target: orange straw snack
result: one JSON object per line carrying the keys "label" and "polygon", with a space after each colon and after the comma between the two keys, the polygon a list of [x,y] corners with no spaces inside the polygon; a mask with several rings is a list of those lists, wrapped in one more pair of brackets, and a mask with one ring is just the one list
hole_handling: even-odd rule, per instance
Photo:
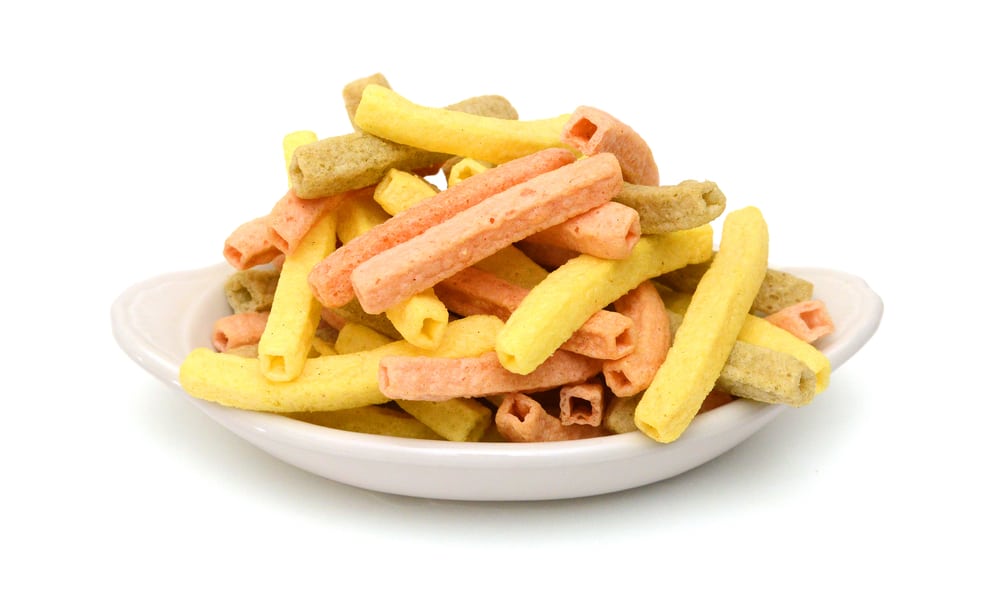
{"label": "orange straw snack", "polygon": [[235,229],[225,242],[223,252],[224,257],[230,265],[239,270],[245,270],[259,265],[268,264],[283,254],[274,244],[269,232],[269,216],[262,216],[244,223]]}
{"label": "orange straw snack", "polygon": [[665,359],[671,342],[671,335],[669,315],[655,286],[648,280],[614,302],[615,309],[632,320],[634,324],[632,334],[635,341],[635,351],[619,359],[605,362],[602,369],[607,386],[615,396],[622,397],[634,395],[645,390],[652,381],[658,369]]}
{"label": "orange straw snack", "polygon": [[608,202],[564,222],[529,237],[527,241],[532,243],[555,246],[598,257],[617,260],[626,258],[639,239],[641,234],[638,211],[617,202]]}
{"label": "orange straw snack", "polygon": [[577,424],[563,425],[558,418],[547,413],[543,406],[528,395],[518,392],[506,393],[495,417],[498,432],[506,439],[513,442],[542,442],[571,440],[598,437],[607,434],[601,428]]}
{"label": "orange straw snack", "polygon": [[791,305],[765,317],[766,320],[786,330],[804,341],[811,343],[834,331],[834,325],[832,319],[824,303],[820,300],[810,300]]}
{"label": "orange straw snack", "polygon": [[608,113],[592,107],[582,106],[574,111],[564,126],[562,134],[562,140],[588,157],[603,152],[609,152],[615,155],[621,164],[624,180],[634,184],[655,186],[659,184],[659,176],[658,169],[651,150],[644,140],[630,127]]}
{"label": "orange straw snack", "polygon": [[[508,282],[475,267],[470,267],[441,282],[435,288],[435,292],[449,310],[463,316],[478,314],[488,314],[506,320],[527,294],[528,290]],[[616,359],[631,353],[635,346],[630,330],[633,322],[625,315],[606,310],[600,310],[592,315],[560,348],[565,350],[600,359]]]}
{"label": "orange straw snack", "polygon": [[428,401],[440,401],[458,397],[480,397],[518,391],[527,393],[560,387],[567,384],[583,382],[600,372],[601,361],[558,349],[552,356],[530,374],[521,375],[510,372],[502,366],[495,352],[490,351],[477,357],[463,358],[403,357],[385,357],[380,360],[378,377],[379,389],[388,398]]}
{"label": "orange straw snack", "polygon": [[268,217],[268,233],[274,246],[287,255],[294,252],[301,240],[322,215],[329,211],[334,210],[344,201],[350,198],[371,198],[374,186],[323,198],[307,200],[301,199],[291,189],[276,203]]}
{"label": "orange straw snack", "polygon": [[269,313],[252,311],[232,314],[220,318],[216,320],[213,327],[212,338],[213,347],[218,351],[223,352],[229,351],[236,347],[257,344],[265,328]]}
{"label": "orange straw snack", "polygon": [[331,308],[345,305],[355,295],[349,278],[356,266],[375,255],[414,237],[488,197],[521,183],[539,174],[550,171],[574,161],[572,153],[567,150],[550,149],[510,162],[471,178],[432,197],[344,244],[316,266],[309,277],[309,284],[320,303]]}
{"label": "orange straw snack", "polygon": [[[584,160],[572,163],[540,175],[494,195],[410,239],[372,257],[355,268],[350,278],[356,295],[364,310],[376,314],[422,290],[428,288],[510,244],[609,201],[622,188],[621,172],[616,158],[610,154],[599,154]],[[473,177],[452,190],[478,178]]]}
{"label": "orange straw snack", "polygon": [[563,425],[580,424],[595,427],[600,426],[603,418],[604,396],[604,385],[598,382],[587,382],[563,386],[560,390],[560,421]]}

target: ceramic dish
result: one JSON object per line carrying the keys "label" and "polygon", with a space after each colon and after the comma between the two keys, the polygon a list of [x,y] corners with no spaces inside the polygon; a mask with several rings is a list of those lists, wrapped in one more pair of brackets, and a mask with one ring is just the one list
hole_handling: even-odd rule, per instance
{"label": "ceramic dish", "polygon": [[[216,422],[273,456],[299,468],[342,483],[384,492],[428,498],[474,500],[533,500],[582,497],[633,488],[672,477],[700,465],[736,446],[778,416],[785,407],[739,400],[698,416],[680,439],[670,444],[658,444],[638,432],[584,440],[544,443],[463,443],[395,438],[330,429],[272,414],[238,410],[184,395]],[[112,331],[123,350],[150,373],[182,392],[176,376],[186,354],[196,346],[209,346],[212,322],[229,311],[221,287],[232,270],[226,263],[198,270],[166,274],[134,285],[121,294],[111,308]],[[882,316],[882,301],[863,280],[851,274],[820,268],[785,268],[814,283],[816,297],[824,300],[837,326],[837,332],[817,344],[837,369],[872,337]]]}

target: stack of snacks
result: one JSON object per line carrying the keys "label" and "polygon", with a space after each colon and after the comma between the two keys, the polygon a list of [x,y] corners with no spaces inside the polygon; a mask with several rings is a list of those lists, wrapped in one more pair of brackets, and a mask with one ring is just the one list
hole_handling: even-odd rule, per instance
{"label": "stack of snacks", "polygon": [[[194,349],[181,366],[180,383],[192,396],[238,408],[275,412],[323,426],[379,434],[460,441],[547,441],[581,439],[638,430],[660,443],[676,440],[697,414],[736,399],[804,406],[829,383],[829,361],[810,344],[833,330],[833,323],[808,281],[768,268],[768,230],[761,211],[751,206],[732,211],[724,218],[718,250],[714,250],[712,222],[726,210],[726,198],[713,182],[686,181],[664,186],[652,150],[636,131],[607,112],[586,106],[552,118],[523,122],[505,98],[486,95],[442,109],[416,105],[389,88],[380,73],[345,85],[343,100],[355,132],[322,140],[306,130],[288,134],[284,143],[289,189],[269,213],[238,226],[226,241],[223,254],[236,270],[224,288],[233,313],[215,323],[212,348]],[[425,178],[445,169],[448,185],[441,190]]]}

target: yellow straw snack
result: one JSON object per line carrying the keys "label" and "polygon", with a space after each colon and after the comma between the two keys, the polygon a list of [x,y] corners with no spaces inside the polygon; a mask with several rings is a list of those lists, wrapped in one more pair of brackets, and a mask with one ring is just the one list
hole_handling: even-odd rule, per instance
{"label": "yellow straw snack", "polygon": [[[447,308],[437,297],[432,289],[426,289],[386,309],[384,314],[404,339],[418,347],[431,350],[439,343],[449,316]],[[438,193],[438,189],[422,178],[414,174],[396,169],[391,169],[377,186],[374,192],[374,200],[390,215],[396,215],[421,201]]]}
{"label": "yellow straw snack", "polygon": [[[738,335],[738,340],[787,354],[806,364],[814,372],[816,380],[816,395],[827,388],[832,370],[828,359],[820,350],[789,332],[757,316],[747,314]],[[669,310],[678,314],[685,314],[692,296],[667,289],[658,288]]]}
{"label": "yellow straw snack", "polygon": [[463,180],[467,178],[491,168],[491,165],[480,161],[468,158],[463,158],[450,166],[447,175],[447,183],[448,187],[452,187]]}
{"label": "yellow straw snack", "polygon": [[765,221],[757,207],[748,207],[730,213],[724,222],[720,246],[711,266],[699,283],[665,360],[636,408],[635,421],[638,428],[657,442],[670,442],[677,439],[691,422],[718,378],[734,345],[767,269],[768,233]]}
{"label": "yellow straw snack", "polygon": [[421,106],[411,102],[392,90],[378,85],[369,85],[365,89],[355,115],[355,124],[369,134],[401,144],[439,153],[457,155],[497,164],[550,147],[569,147],[561,138],[562,128],[569,118],[569,114],[542,120],[524,121],[474,115],[446,109]]}
{"label": "yellow straw snack", "polygon": [[361,235],[375,226],[385,221],[390,217],[373,198],[360,195],[345,198],[337,207],[337,236],[343,244]]}
{"label": "yellow straw snack", "polygon": [[228,406],[250,410],[279,412],[328,411],[384,403],[387,398],[378,390],[377,377],[378,362],[384,357],[396,353],[408,354],[417,350],[406,342],[397,342],[375,350],[343,355],[322,356],[306,360],[302,371],[298,377],[288,382],[273,382],[262,375],[257,360],[226,354],[216,353],[206,348],[197,348],[187,356],[180,369],[180,381],[185,391],[194,397]]}
{"label": "yellow straw snack", "polygon": [[267,379],[275,381],[289,381],[297,377],[303,368],[320,318],[321,305],[313,296],[307,281],[308,274],[314,266],[335,248],[335,216],[329,212],[316,222],[293,253],[286,257],[280,273],[268,322],[258,346],[260,370]]}
{"label": "yellow straw snack", "polygon": [[472,398],[454,398],[444,401],[436,402],[397,400],[396,403],[405,411],[449,441],[457,441],[470,442],[479,441],[493,421],[493,411]]}
{"label": "yellow straw snack", "polygon": [[707,225],[698,228],[655,236],[645,236],[639,240],[629,257],[623,260],[610,260],[581,255],[561,266],[532,289],[510,316],[497,338],[497,352],[504,367],[518,374],[529,374],[550,356],[593,314],[648,279],[693,262],[701,262],[711,255],[713,239],[712,229]]}
{"label": "yellow straw snack", "polygon": [[438,193],[439,189],[421,177],[412,173],[395,169],[391,169],[376,187],[374,194],[375,201],[391,216],[399,213],[419,202]]}
{"label": "yellow straw snack", "polygon": [[[304,199],[320,198],[377,184],[390,168],[409,170],[436,169],[449,158],[448,154],[437,153],[399,144],[359,131],[354,133],[322,139],[300,147],[295,151],[289,166],[289,172],[296,195]],[[517,118],[516,110],[504,98],[497,96],[481,96],[451,105],[447,109],[486,115],[500,120]]]}
{"label": "yellow straw snack", "polygon": [[342,91],[342,95],[345,109],[354,129],[358,129],[353,122],[357,107],[360,102],[362,93],[365,87],[371,84],[376,84],[387,88],[391,87],[386,78],[382,73],[375,73],[375,74],[352,81],[345,85]]}
{"label": "yellow straw snack", "polygon": [[218,353],[208,348],[197,348],[188,354],[180,369],[180,382],[185,391],[194,397],[228,406],[257,411],[286,412],[330,411],[383,403],[388,400],[378,389],[378,363],[387,356],[475,357],[491,350],[502,321],[495,317],[476,316],[462,319],[450,323],[438,348],[432,351],[422,350],[404,341],[395,342],[367,351],[307,359],[300,375],[289,382],[275,382],[263,376],[256,359]]}
{"label": "yellow straw snack", "polygon": [[[313,131],[305,130],[292,132],[286,135],[283,139],[283,147],[286,173],[288,171],[294,151],[300,146],[315,142],[319,139]],[[291,175],[289,173],[288,178],[288,184],[290,188],[293,184]]]}
{"label": "yellow straw snack", "polygon": [[371,328],[362,324],[350,322],[341,328],[334,346],[337,354],[347,354],[370,350],[395,341],[393,338],[386,336]]}
{"label": "yellow straw snack", "polygon": [[416,294],[397,304],[388,308],[385,313],[387,318],[399,332],[405,340],[418,347],[426,349],[433,349],[440,342],[449,319],[449,312],[443,303],[436,295],[432,287]]}
{"label": "yellow straw snack", "polygon": [[[767,314],[773,313],[783,308],[812,298],[813,290],[812,283],[789,273],[769,268],[766,274],[752,306],[752,311]],[[689,293],[693,292],[698,282],[707,270],[712,261],[693,264],[658,277],[658,281],[677,291]]]}
{"label": "yellow straw snack", "polygon": [[514,245],[507,247],[476,263],[475,267],[488,272],[510,283],[529,289],[544,280],[548,274],[546,270],[532,260]]}
{"label": "yellow straw snack", "polygon": [[347,431],[407,438],[440,440],[442,438],[428,427],[411,416],[393,408],[381,406],[362,406],[364,407],[325,412],[308,412],[287,414],[287,416],[316,425]]}

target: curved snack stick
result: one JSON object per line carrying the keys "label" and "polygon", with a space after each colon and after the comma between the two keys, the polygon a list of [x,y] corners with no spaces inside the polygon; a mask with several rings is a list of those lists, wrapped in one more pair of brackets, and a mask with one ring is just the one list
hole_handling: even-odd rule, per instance
{"label": "curved snack stick", "polygon": [[268,316],[267,312],[248,311],[225,316],[216,320],[213,327],[212,338],[213,347],[218,351],[223,352],[230,351],[236,347],[257,344],[264,330]]}
{"label": "curved snack stick", "polygon": [[540,120],[529,121],[513,120],[465,113],[454,110],[422,106],[414,103],[388,88],[371,85],[365,88],[355,116],[355,124],[369,134],[401,144],[448,155],[455,155],[498,164],[548,148],[567,147],[561,138],[561,131],[569,115]]}
{"label": "curved snack stick", "polygon": [[382,406],[373,405],[334,411],[290,413],[286,415],[297,420],[324,427],[354,432],[406,438],[438,440],[442,439],[428,427],[414,418],[397,410]]}
{"label": "curved snack stick", "polygon": [[[489,314],[506,320],[528,294],[528,290],[503,280],[475,267],[469,267],[436,285],[436,291],[449,310],[465,316],[476,314]],[[600,309],[586,320],[560,348],[565,350],[600,359],[616,359],[631,353],[635,347],[631,333],[632,321],[626,315]]]}
{"label": "curved snack stick", "polygon": [[834,331],[834,323],[822,300],[809,300],[788,306],[765,317],[768,322],[788,331],[803,341],[811,343]]}
{"label": "curved snack stick", "polygon": [[526,242],[556,246],[597,257],[616,260],[626,258],[641,235],[639,215],[635,210],[617,202],[609,202],[595,208],[527,238]]}
{"label": "curved snack stick", "polygon": [[319,323],[321,306],[312,296],[307,283],[308,274],[317,262],[332,251],[336,243],[334,214],[328,211],[313,226],[293,253],[287,257],[280,273],[268,322],[258,345],[260,368],[265,377],[274,381],[289,381],[298,376],[304,366],[311,344]]}
{"label": "curved snack stick", "polygon": [[627,183],[616,197],[615,201],[633,208],[639,213],[642,231],[646,234],[657,234],[696,227],[710,222],[722,214],[726,206],[726,197],[714,182],[706,181],[700,182],[688,180],[675,185],[665,186],[638,185]]}
{"label": "curved snack stick", "polygon": [[491,351],[476,357],[462,358],[449,358],[390,356],[382,359],[378,373],[379,388],[388,398],[427,401],[440,401],[456,397],[479,397],[516,391],[529,392],[555,388],[568,384],[586,381],[600,372],[600,361],[557,349],[552,357],[530,374],[520,375],[509,372],[500,363],[495,353]]}
{"label": "curved snack stick", "polygon": [[214,352],[208,348],[197,348],[188,354],[181,366],[179,378],[182,388],[191,396],[223,405],[256,411],[287,412],[330,411],[383,403],[388,400],[378,389],[378,364],[385,356],[396,355],[416,356],[425,355],[449,357],[478,356],[492,349],[496,332],[502,324],[498,319],[490,317],[470,317],[450,323],[441,344],[433,351],[421,350],[404,341],[394,342],[371,350],[348,354],[315,357],[307,359],[300,375],[289,382],[274,382],[263,376],[257,359]]}
{"label": "curved snack stick", "polygon": [[274,382],[263,376],[257,359],[217,353],[207,348],[197,348],[186,357],[180,369],[180,383],[187,393],[194,397],[227,406],[250,410],[278,412],[330,411],[383,403],[388,400],[379,392],[375,375],[381,357],[394,352],[413,352],[417,349],[405,342],[397,342],[379,349],[351,354],[324,356],[307,359],[299,376],[289,382]]}
{"label": "curved snack stick", "polygon": [[[449,158],[449,154],[436,153],[392,142],[386,139],[358,131],[350,134],[323,139],[300,147],[294,152],[289,168],[292,185],[299,197],[306,199],[323,197],[376,184],[390,168],[416,172],[431,169],[437,169]],[[506,119],[517,119],[517,113],[504,98],[496,96],[485,96],[467,100],[451,106],[447,110],[488,116],[502,122]]]}
{"label": "curved snack stick", "polygon": [[558,418],[547,413],[538,402],[526,394],[514,392],[505,395],[495,417],[497,429],[501,436],[512,442],[544,442],[581,439],[602,436],[606,433],[597,427],[576,424],[570,425],[563,425]]}
{"label": "curved snack stick", "polygon": [[720,246],[711,266],[699,283],[665,360],[637,406],[635,416],[637,427],[656,441],[666,443],[677,439],[691,422],[723,369],[767,269],[768,235],[766,224],[758,208],[748,207],[730,213],[724,223]]}
{"label": "curved snack stick", "polygon": [[[319,139],[313,131],[305,130],[291,132],[283,137],[283,147],[286,173],[288,171],[294,151],[300,146],[315,142]],[[288,186],[292,187],[292,180],[290,175],[288,175]]]}
{"label": "curved snack stick", "polygon": [[632,128],[606,112],[592,107],[580,106],[571,114],[562,131],[562,140],[586,156],[590,156],[603,152],[609,152],[615,155],[621,164],[625,181],[637,184],[654,186],[659,184],[659,172],[651,150],[646,142]]}
{"label": "curved snack stick", "polygon": [[229,264],[238,270],[245,270],[253,267],[270,263],[283,254],[274,244],[269,234],[269,216],[263,216],[244,223],[237,227],[226,240],[223,249],[223,255]]}
{"label": "curved snack stick", "polygon": [[387,88],[391,88],[385,76],[381,73],[376,73],[372,75],[352,81],[345,85],[342,91],[342,95],[345,109],[354,129],[358,131],[358,127],[354,123],[354,117],[364,88],[371,84],[378,85]]}
{"label": "curved snack stick", "polygon": [[272,268],[254,268],[235,272],[229,276],[224,284],[224,291],[227,301],[234,313],[257,311],[269,311],[272,304],[280,270]]}
{"label": "curved snack stick", "polygon": [[635,395],[643,391],[648,387],[667,354],[671,343],[670,319],[659,293],[650,281],[646,281],[614,302],[615,310],[633,320],[632,336],[635,342],[635,351],[621,358],[605,362],[602,369],[607,386],[615,396],[622,397]]}
{"label": "curved snack stick", "polygon": [[563,386],[559,391],[560,403],[560,422],[564,425],[579,424],[594,427],[600,426],[603,419],[604,395],[604,385],[597,382],[588,382]]}
{"label": "curved snack stick", "polygon": [[344,305],[355,295],[349,278],[356,266],[375,255],[408,240],[493,195],[534,177],[575,161],[573,155],[565,150],[554,149],[537,153],[489,170],[454,187],[445,190],[410,210],[388,220],[342,246],[321,262],[309,276],[309,282],[318,300],[325,306],[335,307]]}
{"label": "curved snack stick", "polygon": [[377,313],[415,293],[427,288],[513,243],[608,201],[621,187],[621,175],[617,161],[611,154],[600,154],[583,161],[575,162],[543,174],[489,197],[416,236],[376,255],[357,266],[351,274],[351,282],[360,304],[368,313]]}
{"label": "curved snack stick", "polygon": [[791,355],[737,340],[715,384],[718,388],[738,397],[769,403],[778,403],[799,407],[810,403],[816,392],[816,375],[807,365]]}
{"label": "curved snack stick", "polygon": [[648,279],[691,262],[701,262],[711,255],[713,236],[711,228],[707,226],[656,236],[643,236],[625,260],[607,260],[581,254],[556,270],[531,290],[506,322],[497,339],[497,351],[504,366],[513,372],[524,374],[529,373],[564,343],[593,314]]}
{"label": "curved snack stick", "polygon": [[436,296],[433,289],[426,289],[385,310],[385,315],[405,340],[418,347],[426,349],[433,349],[440,342],[449,319],[449,313],[443,302]]}

